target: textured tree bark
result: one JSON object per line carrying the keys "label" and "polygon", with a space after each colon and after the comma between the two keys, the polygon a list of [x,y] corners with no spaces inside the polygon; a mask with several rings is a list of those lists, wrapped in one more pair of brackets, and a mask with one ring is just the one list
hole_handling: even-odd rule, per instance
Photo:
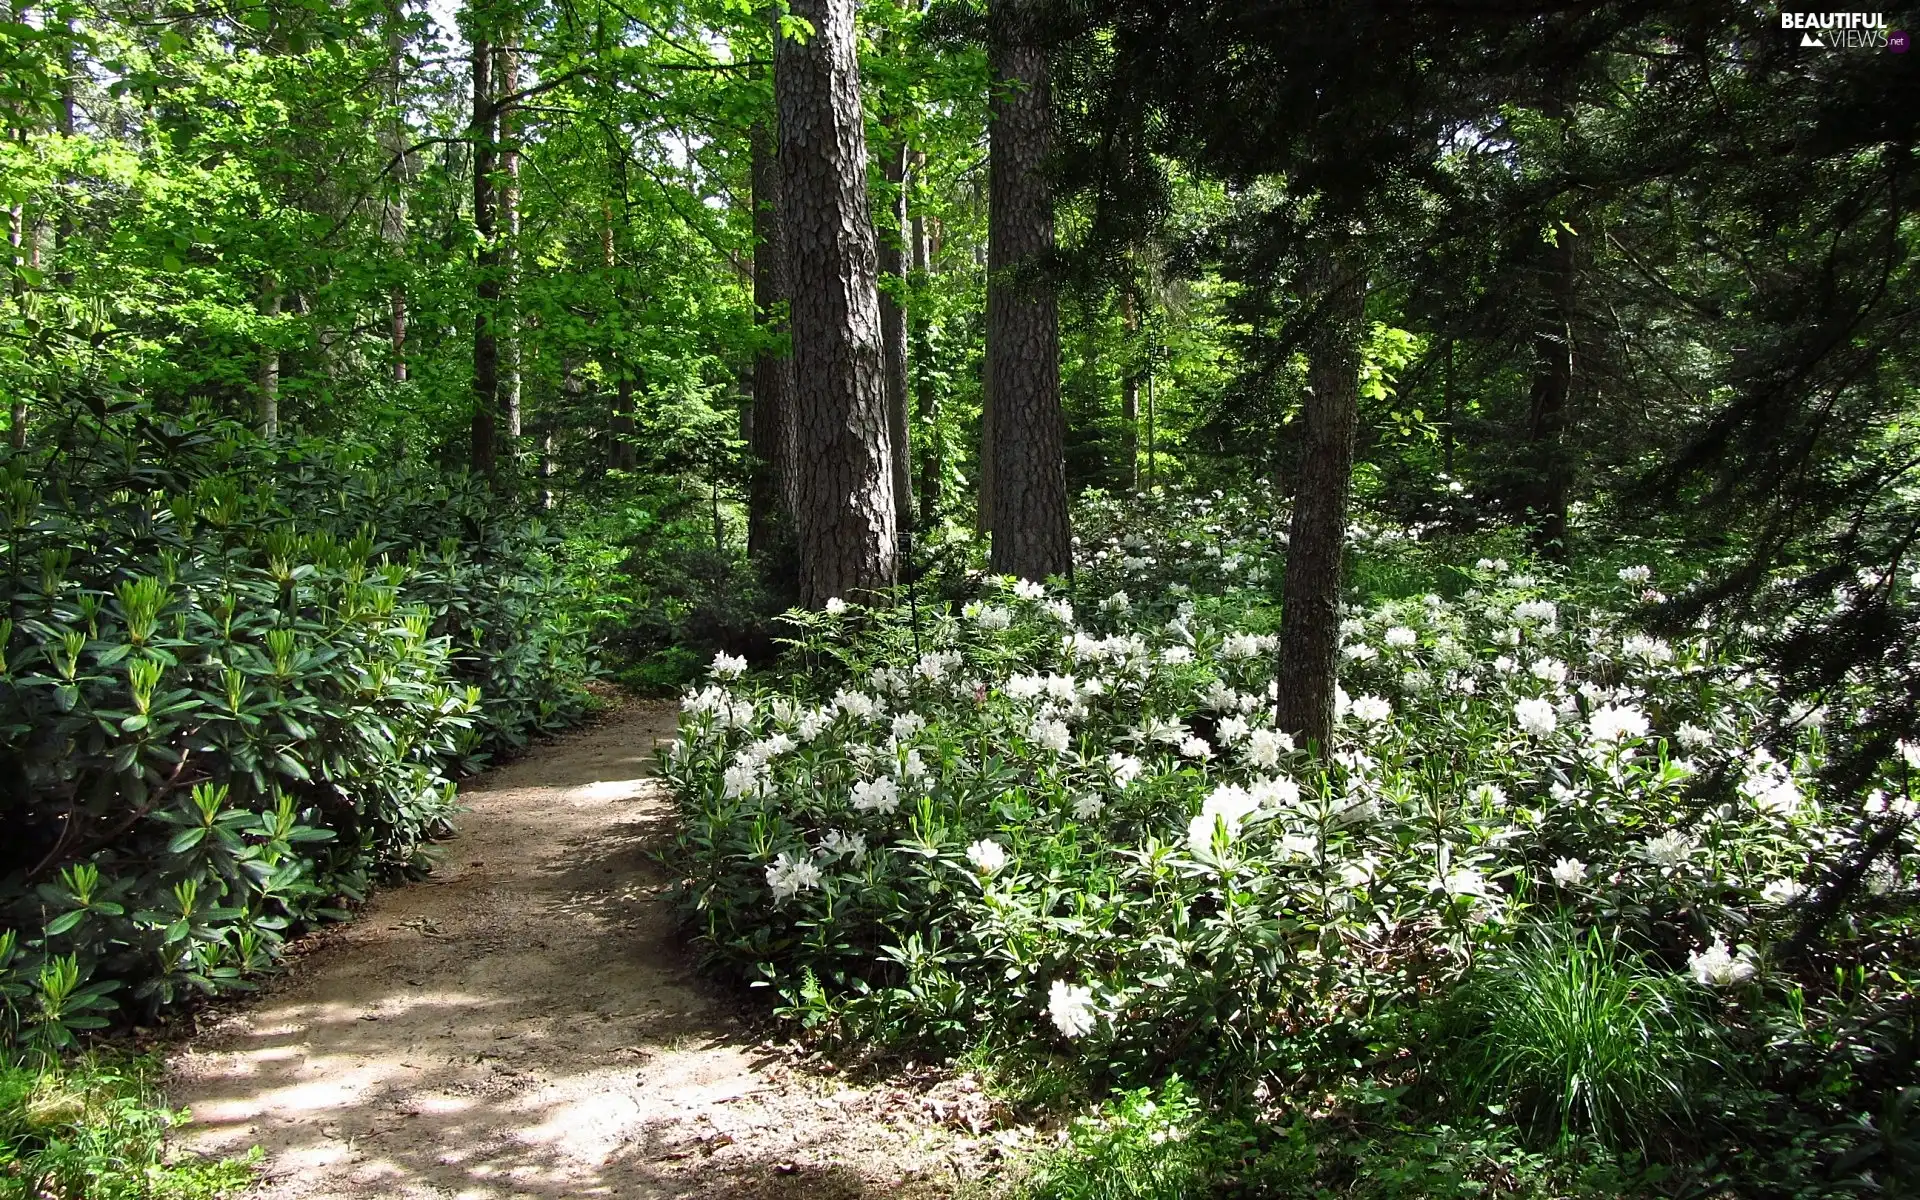
{"label": "textured tree bark", "polygon": [[[401,112],[404,96],[404,11],[400,0],[389,0],[383,19],[387,53],[385,99],[390,111],[380,128],[380,143],[383,153],[392,160],[392,184],[382,204],[381,231],[397,276],[404,268],[408,217],[408,190],[414,176],[407,154],[407,132]],[[408,296],[405,284],[397,278],[389,287],[390,376],[394,383],[405,383],[408,377],[406,350],[408,326]]]}
{"label": "textured tree bark", "polygon": [[[1128,488],[1137,490],[1140,482],[1139,463],[1139,419],[1140,371],[1130,369],[1122,381],[1122,476]],[[1136,347],[1140,326],[1135,287],[1130,282],[1122,289],[1121,300],[1123,323],[1130,353]]]}
{"label": "textured tree bark", "polygon": [[494,322],[500,294],[499,254],[496,242],[496,202],[495,187],[497,124],[492,77],[493,46],[486,35],[476,30],[472,39],[472,124],[474,217],[477,241],[475,310],[474,315],[470,466],[474,472],[493,480],[496,462],[496,409],[499,388],[497,339]]}
{"label": "textured tree bark", "polygon": [[1302,454],[1292,516],[1284,582],[1277,709],[1279,727],[1327,750],[1334,719],[1344,541],[1357,420],[1359,350],[1365,298],[1364,272],[1341,248],[1324,247],[1318,268],[1320,318],[1308,344],[1308,390],[1302,411]]}
{"label": "textured tree bark", "polygon": [[909,386],[907,312],[899,297],[905,294],[904,243],[908,235],[906,220],[907,149],[897,136],[898,116],[891,116],[883,122],[891,139],[882,152],[884,177],[894,190],[877,237],[878,272],[894,286],[879,290],[879,311],[883,340],[884,382],[897,526],[903,530],[913,526],[911,451],[907,414]]}
{"label": "textured tree bark", "polygon": [[835,595],[852,598],[891,585],[895,575],[895,509],[883,380],[883,347],[875,282],[876,258],[866,184],[867,152],[854,40],[854,0],[793,0],[789,10],[812,25],[815,33],[804,41],[779,37],[775,58],[782,206],[789,253],[794,376],[793,496],[803,604],[816,607]]}
{"label": "textured tree bark", "polygon": [[[765,345],[755,358],[750,448],[754,458],[748,502],[748,556],[764,556],[777,542],[787,506],[786,481],[791,473],[791,407],[793,388],[793,365],[790,353]],[[751,133],[754,251],[754,297],[756,320],[770,341],[788,333],[784,310],[789,290],[787,251],[781,215],[782,204],[777,155],[777,138],[770,120],[755,123]]]}
{"label": "textured tree bark", "polygon": [[[500,267],[501,284],[500,331],[501,371],[499,385],[499,410],[505,453],[512,462],[522,430],[522,392],[521,347],[518,307],[521,155],[516,137],[517,105],[510,103],[499,106],[496,119],[498,128],[500,181],[499,185]],[[510,35],[495,53],[495,79],[499,96],[510,96],[520,88],[519,52]]]}
{"label": "textured tree bark", "polygon": [[[923,433],[923,449],[920,464],[919,499],[919,526],[930,529],[936,521],[941,497],[944,468],[939,423],[939,396],[932,376],[929,328],[923,315],[911,314],[913,362],[916,366],[915,393],[915,414]],[[913,276],[924,288],[932,269],[927,223],[923,215],[915,213],[910,222],[910,240]],[[909,177],[918,179],[925,170],[926,157],[923,151],[913,151]]]}
{"label": "textured tree bark", "polygon": [[1055,247],[1052,197],[1045,171],[1051,148],[1051,111],[1047,53],[1038,28],[1039,0],[993,0],[990,12],[993,31],[989,199],[989,257],[987,287],[987,349],[991,419],[991,569],[1033,580],[1069,573],[1071,549],[1064,460],[1064,422],[1059,393],[1059,344],[1057,306],[1052,286],[1041,276]]}
{"label": "textured tree bark", "polygon": [[[257,423],[263,438],[276,439],[279,431],[279,407],[280,350],[275,345],[262,345],[257,366],[256,385]],[[278,280],[270,273],[263,277],[256,310],[264,317],[274,318],[280,316],[282,299]]]}

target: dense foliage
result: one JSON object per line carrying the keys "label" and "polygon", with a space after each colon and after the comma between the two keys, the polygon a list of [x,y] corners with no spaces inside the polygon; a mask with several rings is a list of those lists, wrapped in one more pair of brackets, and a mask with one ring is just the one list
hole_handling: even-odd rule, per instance
{"label": "dense foliage", "polygon": [[0,813],[10,832],[0,864],[0,979],[6,1029],[51,1052],[116,1008],[147,1014],[187,996],[238,986],[272,962],[283,939],[362,900],[376,878],[424,866],[428,842],[449,829],[456,777],[580,715],[589,663],[584,633],[568,624],[551,538],[474,485],[308,443],[275,451],[236,426],[156,423],[77,421],[29,451],[4,455],[8,589],[0,716],[6,789]]}
{"label": "dense foliage", "polygon": [[1912,861],[1878,863],[1848,929],[1826,950],[1848,965],[1838,981],[1793,957],[1799,900],[1866,839],[1913,816],[1914,747],[1882,763],[1864,823],[1815,788],[1830,711],[1781,736],[1788,714],[1769,675],[1701,629],[1669,641],[1640,626],[1665,578],[1633,562],[1575,592],[1566,577],[1493,560],[1444,569],[1439,548],[1376,537],[1367,555],[1436,590],[1356,597],[1343,623],[1341,718],[1336,743],[1317,757],[1272,726],[1271,514],[1235,499],[1154,497],[1124,537],[1086,547],[1073,593],[999,580],[962,608],[859,608],[793,615],[792,674],[739,679],[745,663],[720,656],[712,683],[692,694],[669,766],[682,798],[683,903],[713,961],[777,991],[789,1016],[821,1031],[951,1052],[984,1040],[1078,1074],[1086,1087],[1139,1086],[1174,1070],[1220,1097],[1288,1106],[1320,1090],[1420,1086],[1496,1107],[1548,1142],[1685,1146],[1701,1182],[1738,1146],[1742,1171],[1791,1177],[1854,1152],[1851,1170],[1904,1171],[1857,1121],[1910,1083],[1916,1019],[1902,964],[1913,933]]}

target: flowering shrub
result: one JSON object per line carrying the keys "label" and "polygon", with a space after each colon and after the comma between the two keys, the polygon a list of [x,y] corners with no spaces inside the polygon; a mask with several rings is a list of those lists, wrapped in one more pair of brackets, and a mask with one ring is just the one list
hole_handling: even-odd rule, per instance
{"label": "flowering shrub", "polygon": [[[716,659],[714,681],[691,695],[667,767],[682,804],[682,899],[711,960],[780,991],[792,1016],[864,1036],[946,1045],[982,1038],[1033,1043],[1128,1078],[1168,1068],[1256,1085],[1362,1055],[1408,1001],[1446,989],[1538,912],[1604,925],[1712,1008],[1755,984],[1810,882],[1881,822],[1910,816],[1902,763],[1889,764],[1879,814],[1863,827],[1833,813],[1809,782],[1823,747],[1816,727],[1789,744],[1764,743],[1772,699],[1764,675],[1724,656],[1705,635],[1669,642],[1634,629],[1629,619],[1652,572],[1623,571],[1616,603],[1580,603],[1494,561],[1480,562],[1455,600],[1428,593],[1352,609],[1344,622],[1336,743],[1316,762],[1273,726],[1274,640],[1216,598],[1177,600],[1151,619],[1134,597],[1071,597],[1009,580],[955,613],[845,607],[793,616],[796,672],[747,681],[738,662]],[[1904,889],[1908,871],[1885,867],[1876,887]]]}

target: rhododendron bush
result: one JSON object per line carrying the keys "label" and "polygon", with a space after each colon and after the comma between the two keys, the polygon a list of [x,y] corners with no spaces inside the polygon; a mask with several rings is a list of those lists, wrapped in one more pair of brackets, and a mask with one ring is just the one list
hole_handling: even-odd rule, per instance
{"label": "rhododendron bush", "polygon": [[[1658,573],[1636,563],[1584,598],[1490,558],[1452,571],[1452,591],[1353,602],[1345,616],[1335,744],[1304,747],[1273,726],[1275,647],[1257,528],[1204,546],[1083,545],[1077,589],[986,579],[971,602],[793,613],[789,670],[759,677],[722,655],[706,685],[686,695],[681,734],[666,759],[685,819],[677,850],[684,906],[710,959],[780,993],[787,1014],[840,1033],[947,1049],[977,1042],[1044,1047],[1095,1077],[1142,1078],[1172,1068],[1253,1090],[1381,1056],[1420,1008],[1545,919],[1597,928],[1676,982],[1701,1015],[1735,1014],[1761,997],[1809,889],[1883,824],[1911,818],[1912,747],[1888,763],[1867,802],[1830,800],[1813,782],[1824,749],[1818,713],[1785,721],[1765,673],[1726,654],[1709,631],[1659,638],[1639,626]],[[1912,874],[1894,857],[1876,867],[1868,891],[1891,903]]]}

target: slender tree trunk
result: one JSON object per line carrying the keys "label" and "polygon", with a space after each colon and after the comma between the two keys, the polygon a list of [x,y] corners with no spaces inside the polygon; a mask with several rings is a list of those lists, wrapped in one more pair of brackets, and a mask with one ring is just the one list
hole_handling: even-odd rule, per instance
{"label": "slender tree trunk", "polygon": [[754,297],[756,320],[765,339],[754,364],[750,449],[754,458],[748,501],[748,556],[764,556],[777,542],[786,504],[786,481],[790,474],[791,405],[794,385],[792,357],[785,348],[772,344],[787,336],[787,325],[783,310],[789,291],[787,252],[781,214],[782,203],[776,137],[771,119],[755,123],[751,133],[754,251]]}
{"label": "slender tree trunk", "polygon": [[[609,424],[609,436],[606,463],[610,469],[633,470],[636,464],[634,409],[634,380],[618,342],[610,348],[616,383]],[[610,201],[603,205],[602,244],[603,264],[616,297],[620,297],[622,288],[616,271],[617,261],[613,209]],[[624,178],[620,184],[624,202]]]}
{"label": "slender tree trunk", "polygon": [[380,128],[381,151],[392,161],[392,182],[382,206],[381,231],[395,276],[388,293],[389,316],[390,374],[393,383],[407,382],[408,293],[400,274],[405,270],[408,220],[408,191],[414,173],[406,151],[408,134],[401,111],[404,100],[404,15],[400,0],[390,0],[384,16],[387,57],[386,101],[390,111]]}
{"label": "slender tree trunk", "polygon": [[906,223],[907,148],[897,135],[898,116],[891,116],[885,122],[890,140],[882,152],[884,176],[893,189],[885,219],[877,237],[878,273],[891,285],[880,289],[878,299],[883,340],[884,382],[897,526],[910,529],[913,521],[911,454],[907,414],[909,385],[908,365],[907,314],[901,299],[906,290],[903,246],[908,234]]}
{"label": "slender tree trunk", "polygon": [[[29,234],[28,214],[24,201],[17,201],[7,207],[7,237],[10,268],[14,268],[11,277],[11,299],[25,315],[27,286],[26,277],[16,269],[26,264],[26,253]],[[9,440],[12,447],[18,450],[26,448],[29,415],[25,393],[16,389],[11,399]],[[27,120],[18,104],[9,104],[7,110],[8,124],[7,135],[24,148],[28,140]],[[10,7],[15,24],[26,25],[30,6],[22,1]]]}
{"label": "slender tree trunk", "polygon": [[[257,423],[262,436],[269,439],[277,438],[279,430],[279,390],[281,359],[278,346],[270,343],[262,346],[256,372]],[[275,276],[270,273],[263,277],[256,309],[262,317],[276,318],[281,314],[282,299],[280,286]]]}
{"label": "slender tree trunk", "polygon": [[1546,293],[1533,339],[1535,366],[1530,395],[1529,438],[1534,470],[1534,497],[1531,504],[1532,542],[1535,552],[1552,559],[1566,559],[1570,471],[1563,436],[1575,370],[1572,318],[1575,283],[1574,238],[1563,230],[1547,256]]}
{"label": "slender tree trunk", "polygon": [[[1140,483],[1139,450],[1140,387],[1141,371],[1131,368],[1122,380],[1122,476],[1128,489],[1137,490]],[[1140,324],[1135,288],[1130,280],[1121,293],[1122,319],[1129,350],[1129,360],[1136,351]]]}
{"label": "slender tree trunk", "polygon": [[[944,467],[939,422],[939,398],[932,372],[930,331],[924,315],[912,314],[913,356],[916,418],[923,432],[919,492],[919,526],[930,529],[936,521],[940,502]],[[913,277],[919,287],[928,287],[932,266],[926,218],[916,213],[910,220],[910,239]],[[925,171],[926,157],[923,151],[913,151],[909,177],[917,181]]]}
{"label": "slender tree trunk", "polygon": [[792,0],[791,13],[811,23],[815,33],[805,41],[779,37],[775,56],[782,200],[789,255],[794,372],[794,514],[800,557],[802,603],[815,607],[834,596],[853,597],[891,585],[895,574],[895,510],[886,411],[873,230],[866,189],[867,150],[855,51],[854,0]]}
{"label": "slender tree trunk", "polygon": [[474,219],[477,239],[470,466],[475,473],[493,480],[496,464],[496,411],[499,393],[498,347],[495,323],[500,297],[499,251],[496,239],[496,168],[497,118],[492,80],[493,46],[486,34],[477,28],[472,35],[473,122],[472,126]]}
{"label": "slender tree trunk", "polygon": [[1043,277],[1054,249],[1053,200],[1045,172],[1051,149],[1051,103],[1046,50],[1037,27],[1041,0],[992,0],[993,29],[989,199],[989,267],[987,283],[987,348],[993,425],[992,570],[1035,580],[1071,571],[1071,550],[1064,461],[1064,422],[1059,393],[1059,343],[1057,305],[1052,286]]}
{"label": "slender tree trunk", "polygon": [[1292,516],[1284,582],[1277,711],[1279,727],[1327,750],[1334,720],[1343,553],[1357,420],[1359,351],[1366,282],[1356,262],[1339,248],[1328,246],[1318,264],[1320,319],[1308,345],[1308,388],[1303,411],[1303,448]]}
{"label": "slender tree trunk", "polygon": [[[522,382],[520,325],[518,307],[521,156],[517,139],[517,104],[501,105],[497,115],[500,172],[499,201],[501,301],[499,324],[501,361],[499,396],[501,428],[509,461],[517,452],[516,444],[522,433]],[[518,49],[510,36],[496,51],[495,79],[499,96],[510,96],[520,89]]]}
{"label": "slender tree trunk", "polygon": [[1443,442],[1443,472],[1451,482],[1454,471],[1455,434],[1454,427],[1455,412],[1454,373],[1454,339],[1448,338],[1445,344],[1445,359],[1443,373],[1443,413],[1442,420]]}

